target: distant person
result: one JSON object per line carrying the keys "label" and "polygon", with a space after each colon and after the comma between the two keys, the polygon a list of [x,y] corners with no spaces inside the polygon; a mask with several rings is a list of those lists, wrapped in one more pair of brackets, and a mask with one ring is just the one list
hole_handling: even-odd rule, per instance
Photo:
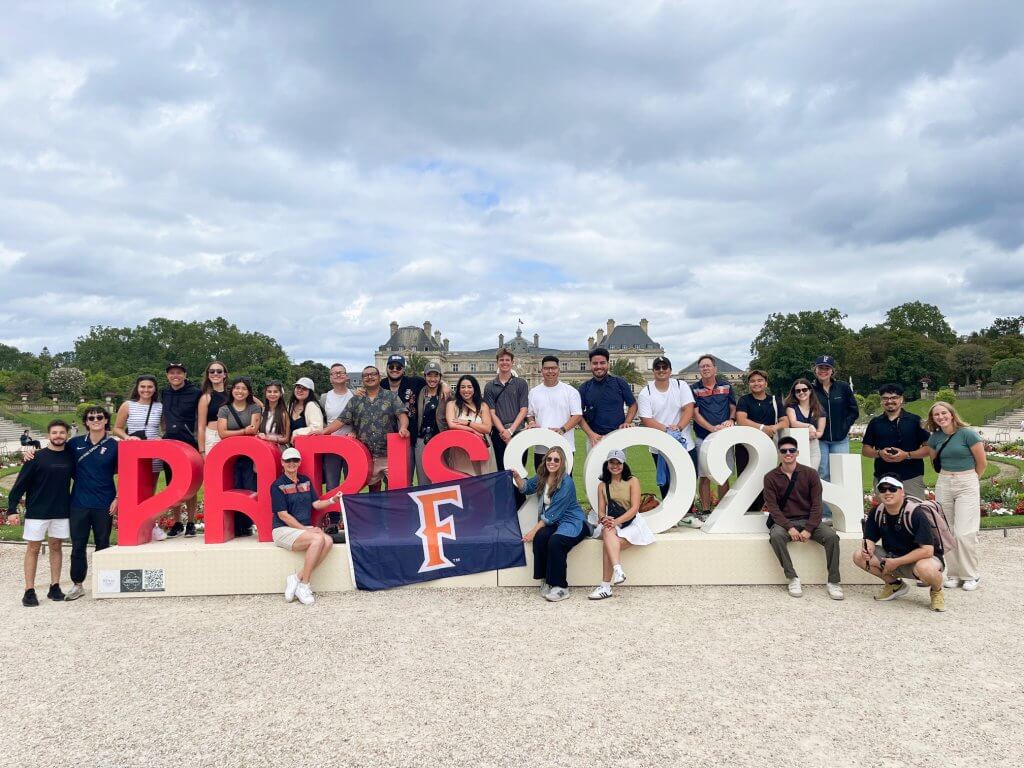
{"label": "distant person", "polygon": [[[162,419],[163,407],[159,400],[156,376],[144,374],[137,377],[128,399],[121,404],[117,412],[113,434],[122,440],[128,441],[139,440],[155,440],[160,438],[160,426]],[[151,534],[151,540],[159,541],[167,538],[167,533],[155,522]],[[151,465],[154,475],[152,482],[155,489],[157,481],[156,475],[163,469],[163,463],[155,458]],[[194,525],[186,531],[186,536],[195,536]]]}
{"label": "distant person", "polygon": [[572,476],[568,473],[565,454],[561,447],[554,447],[547,451],[537,475],[525,480],[516,471],[512,471],[515,485],[526,495],[536,494],[539,501],[539,520],[523,537],[523,541],[532,544],[534,562],[533,579],[542,579],[541,594],[548,601],[557,602],[568,598],[567,559],[569,553],[586,535],[584,514],[578,502]]}
{"label": "distant person", "polygon": [[588,597],[592,600],[605,599],[612,596],[613,586],[624,583],[627,579],[620,561],[621,551],[632,546],[647,546],[655,541],[653,533],[645,520],[639,513],[641,487],[639,479],[633,475],[626,461],[626,453],[621,450],[612,450],[607,455],[598,486],[598,502],[597,521],[603,545],[603,560],[602,581]]}
{"label": "distant person", "polygon": [[371,492],[381,491],[388,474],[387,434],[396,433],[405,438],[409,437],[409,418],[405,404],[394,392],[381,386],[380,371],[374,366],[368,366],[361,371],[364,394],[352,398],[336,421],[344,425],[353,425],[355,435],[370,451],[373,461],[368,485]]}
{"label": "distant person", "polygon": [[75,458],[66,448],[70,425],[58,418],[47,425],[48,447],[35,452],[33,460],[24,462],[8,495],[8,510],[17,510],[19,504],[26,498],[23,537],[27,543],[24,559],[25,591],[22,600],[23,606],[34,607],[40,605],[34,588],[39,554],[43,540],[49,541],[50,586],[46,597],[53,601],[62,601],[66,598],[59,585],[62,563],[62,542],[70,537],[70,514],[71,482],[76,471]]}
{"label": "distant person", "polygon": [[287,448],[282,455],[283,473],[271,484],[271,503],[274,514],[272,534],[275,545],[287,550],[305,553],[303,564],[299,571],[287,577],[284,595],[286,602],[292,602],[296,597],[306,606],[315,602],[311,584],[312,572],[327,559],[333,544],[332,538],[321,529],[312,525],[313,511],[324,509],[339,499],[340,493],[329,499],[319,500],[310,478],[297,472],[302,458],[300,452],[294,448]]}
{"label": "distant person", "polygon": [[415,445],[416,473],[419,484],[427,484],[431,482],[423,466],[423,453],[427,444],[442,431],[448,429],[446,413],[446,404],[442,384],[441,366],[437,362],[431,361],[425,366],[424,375],[426,383],[417,396],[417,411],[420,415]]}
{"label": "distant person", "polygon": [[589,447],[593,448],[605,436],[619,429],[632,427],[637,410],[637,404],[629,384],[624,378],[609,373],[610,354],[606,348],[596,347],[588,352],[592,378],[580,384],[579,391],[583,413],[580,425],[587,437]]}
{"label": "distant person", "polygon": [[449,430],[463,431],[481,438],[488,446],[489,459],[482,461],[471,461],[465,451],[454,449],[447,451],[452,469],[470,476],[478,476],[496,471],[494,456],[489,444],[488,437],[492,429],[491,409],[484,403],[478,380],[470,374],[464,374],[458,379],[453,397],[446,405],[446,421]]}
{"label": "distant person", "polygon": [[505,464],[505,447],[514,435],[524,428],[529,409],[529,386],[525,379],[513,375],[514,354],[511,350],[504,348],[499,350],[496,357],[497,375],[493,380],[487,383],[484,389],[484,401],[492,410],[492,440],[497,468],[503,470],[507,468]]}
{"label": "distant person", "polygon": [[[340,437],[353,434],[351,426],[341,425],[331,433],[328,426],[338,418],[354,394],[349,388],[349,378],[346,367],[340,363],[332,363],[329,374],[331,389],[320,396],[320,404],[324,413],[325,433],[335,434]],[[323,474],[325,486],[329,491],[341,485],[342,475],[347,473],[345,462],[341,457],[333,454],[325,454],[323,458]]]}
{"label": "distant person", "polygon": [[966,591],[975,591],[981,578],[977,548],[980,519],[980,479],[988,465],[982,438],[961,419],[952,404],[937,400],[930,408],[925,426],[931,433],[927,443],[934,467],[938,475],[935,495],[948,520],[957,544],[956,549],[946,555],[946,586],[952,588],[959,586]]}
{"label": "distant person", "polygon": [[790,429],[807,429],[810,449],[809,457],[810,463],[817,473],[820,465],[821,453],[819,441],[823,434],[826,422],[826,417],[817,396],[813,394],[811,383],[807,378],[799,378],[793,384],[785,402],[788,421]]}
{"label": "distant person", "polygon": [[[251,437],[258,435],[263,408],[255,400],[248,378],[240,377],[233,380],[230,385],[231,400],[218,410],[217,429],[221,440],[242,436]],[[234,488],[251,491],[257,491],[257,479],[253,459],[240,455],[234,462]],[[251,536],[252,522],[246,514],[234,511],[234,536]]]}
{"label": "distant person", "polygon": [[910,585],[902,579],[915,579],[925,582],[930,588],[930,606],[932,610],[942,612],[946,610],[942,574],[944,563],[936,547],[935,537],[924,512],[917,508],[916,500],[908,505],[901,481],[894,476],[885,476],[877,484],[875,488],[883,504],[865,518],[863,547],[855,551],[854,564],[885,582],[883,588],[873,599],[880,601],[889,601],[903,597],[910,591]]}
{"label": "distant person", "polygon": [[[736,407],[736,425],[756,428],[777,443],[779,432],[787,427],[789,423],[781,396],[771,394],[768,388],[768,373],[763,370],[752,370],[746,375],[749,392],[740,398]],[[741,474],[749,464],[750,454],[746,446],[739,444],[736,448],[736,467],[737,475]],[[760,511],[764,505],[763,494],[757,494],[748,511]]]}
{"label": "distant person", "polygon": [[[173,362],[166,367],[166,375],[168,386],[161,390],[160,401],[163,406],[164,439],[174,440],[185,443],[198,450],[197,430],[199,401],[202,393],[198,386],[187,380],[187,368],[183,363]],[[187,537],[195,535],[195,518],[197,506],[197,493],[184,501],[186,509],[186,526],[182,525],[178,510],[174,511],[175,521],[167,535],[172,537],[184,532]],[[172,476],[171,466],[165,464],[164,471],[166,482],[170,483]]]}
{"label": "distant person", "polygon": [[20,445],[23,447],[28,447],[38,449],[41,447],[41,443],[31,437],[29,429],[25,429],[20,437]]}
{"label": "distant person", "polygon": [[310,377],[301,377],[293,384],[293,393],[289,405],[290,424],[289,428],[292,439],[300,435],[315,435],[324,433],[325,423],[325,416],[324,411],[315,395],[315,385]]}
{"label": "distant person", "polygon": [[815,470],[799,464],[797,441],[792,436],[781,437],[778,446],[779,466],[765,475],[763,482],[765,505],[768,511],[770,525],[769,542],[788,580],[788,593],[794,597],[801,597],[803,593],[801,581],[794,567],[788,549],[789,544],[813,540],[825,549],[828,574],[826,588],[828,596],[834,600],[842,600],[844,596],[840,583],[840,541],[838,535],[831,526],[822,524],[822,484]]}
{"label": "distant person", "polygon": [[852,389],[849,384],[835,379],[835,359],[830,355],[821,355],[815,361],[814,373],[816,378],[813,388],[826,417],[825,433],[819,442],[821,456],[819,468],[819,474],[822,480],[830,481],[830,455],[835,454],[849,454],[849,431],[859,416],[859,409]]}
{"label": "distant person", "polygon": [[201,394],[197,410],[197,429],[196,434],[200,453],[206,456],[209,452],[220,440],[217,424],[219,409],[228,403],[230,397],[227,386],[227,368],[222,362],[214,360],[207,365],[200,383]]}
{"label": "distant person", "polygon": [[[698,368],[701,378],[691,386],[696,408],[694,417],[696,438],[696,445],[698,452],[704,440],[711,434],[734,426],[736,415],[736,400],[732,386],[729,382],[718,377],[716,357],[706,353],[698,359]],[[698,470],[699,484],[699,495],[701,506],[699,517],[703,524],[711,512],[711,495],[710,478]],[[729,491],[729,480],[717,486],[719,501]],[[731,448],[727,454],[727,463],[731,471],[735,469],[735,451]]]}
{"label": "distant person", "polygon": [[[547,355],[542,358],[541,369],[543,382],[531,389],[529,394],[528,427],[534,428],[539,427],[551,429],[561,435],[568,435],[569,450],[574,450],[574,430],[582,418],[582,406],[579,392],[573,387],[559,380],[560,372],[560,361],[555,355]],[[545,448],[538,446],[534,446],[534,466],[537,471],[542,467]]]}
{"label": "distant person", "polygon": [[903,389],[899,384],[889,383],[879,387],[883,412],[869,421],[863,437],[862,456],[874,459],[874,486],[882,476],[894,476],[901,480],[906,495],[922,500],[926,498],[926,490],[924,482],[924,457],[929,455],[928,443],[929,433],[923,428],[921,418],[915,414],[904,409]]}

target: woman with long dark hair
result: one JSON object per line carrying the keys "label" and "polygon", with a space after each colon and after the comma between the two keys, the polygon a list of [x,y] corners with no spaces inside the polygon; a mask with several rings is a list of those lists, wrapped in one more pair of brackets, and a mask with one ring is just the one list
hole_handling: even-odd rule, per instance
{"label": "woman with long dark hair", "polygon": [[534,579],[542,579],[541,594],[547,601],[556,602],[569,597],[566,573],[567,554],[586,536],[583,512],[578,502],[572,476],[568,473],[565,452],[559,447],[552,447],[547,451],[535,477],[525,480],[513,469],[513,479],[516,486],[526,495],[537,494],[539,509],[539,521],[523,537],[523,541],[532,543],[534,559]]}
{"label": "woman with long dark hair", "polygon": [[[113,434],[124,441],[160,439],[160,427],[162,415],[162,405],[159,401],[158,386],[156,376],[144,374],[137,377],[129,397],[118,409],[113,430]],[[155,523],[151,538],[157,541],[167,538],[167,534]],[[163,470],[163,463],[155,458],[152,462],[154,488],[157,480],[155,476]]]}
{"label": "woman with long dark hair", "polygon": [[653,533],[639,512],[641,489],[639,478],[633,476],[627,463],[625,452],[621,450],[611,450],[603,465],[598,490],[597,529],[603,542],[603,567],[602,582],[589,596],[592,601],[612,597],[612,586],[626,582],[626,576],[621,566],[620,557],[621,550],[634,546],[644,546],[655,542]]}
{"label": "woman with long dark hair", "polygon": [[493,449],[489,444],[488,437],[492,428],[492,417],[490,408],[484,401],[479,383],[475,377],[465,374],[459,378],[453,394],[453,399],[446,404],[446,419],[449,429],[468,432],[481,438],[488,447],[489,457],[484,461],[471,461],[464,451],[452,449],[446,452],[451,467],[455,470],[471,476],[476,476],[496,471]]}
{"label": "woman with long dark hair", "polygon": [[290,441],[290,419],[284,401],[282,381],[272,380],[265,385],[264,392],[264,400],[265,404],[262,414],[260,431],[257,436],[261,439],[283,447]]}
{"label": "woman with long dark hair", "polygon": [[[260,420],[262,416],[262,407],[256,403],[248,377],[239,377],[232,381],[230,387],[231,401],[221,407],[218,413],[217,428],[221,439],[244,436],[255,436],[259,431]],[[234,471],[234,488],[255,491],[257,487],[255,469],[252,460],[241,455],[235,460]],[[234,516],[235,536],[251,535],[251,522],[248,517],[235,511]]]}
{"label": "woman with long dark hair", "polygon": [[200,385],[202,394],[199,400],[197,411],[197,440],[199,452],[205,456],[220,440],[217,421],[220,408],[228,403],[230,398],[226,386],[228,372],[226,366],[218,359],[209,363],[204,371]]}
{"label": "woman with long dark hair", "polygon": [[810,453],[809,458],[812,467],[818,472],[821,458],[821,452],[819,441],[824,433],[826,418],[819,399],[814,393],[811,382],[805,378],[799,378],[793,384],[785,401],[787,415],[790,428],[807,428],[810,445]]}
{"label": "woman with long dark hair", "polygon": [[294,384],[292,397],[289,403],[290,431],[291,437],[308,434],[314,435],[323,433],[326,420],[326,415],[315,394],[315,383],[308,377],[301,377]]}

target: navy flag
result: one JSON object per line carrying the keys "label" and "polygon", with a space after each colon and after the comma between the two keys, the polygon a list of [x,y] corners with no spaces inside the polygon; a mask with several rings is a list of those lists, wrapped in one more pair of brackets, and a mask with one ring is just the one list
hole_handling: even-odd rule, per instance
{"label": "navy flag", "polygon": [[526,565],[511,473],[507,471],[462,480],[372,494],[347,495],[343,500],[346,534],[355,583],[358,589],[374,590],[456,576]]}

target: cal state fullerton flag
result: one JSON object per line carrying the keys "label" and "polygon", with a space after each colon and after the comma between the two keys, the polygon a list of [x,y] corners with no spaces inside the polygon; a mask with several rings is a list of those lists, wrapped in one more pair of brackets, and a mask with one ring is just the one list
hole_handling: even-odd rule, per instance
{"label": "cal state fullerton flag", "polygon": [[347,540],[357,589],[374,590],[456,576],[525,565],[525,552],[514,499],[514,489],[511,473],[506,471],[456,481],[371,494],[347,495],[343,500]]}

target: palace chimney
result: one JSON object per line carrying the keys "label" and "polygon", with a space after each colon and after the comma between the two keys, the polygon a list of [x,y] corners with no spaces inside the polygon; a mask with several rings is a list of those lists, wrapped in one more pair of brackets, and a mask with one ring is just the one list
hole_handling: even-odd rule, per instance
{"label": "palace chimney", "polygon": [[645,318],[640,320],[639,324],[641,329],[644,334],[648,334],[648,320]]}
{"label": "palace chimney", "polygon": [[534,347],[539,347],[539,334],[535,333],[533,336]]}
{"label": "palace chimney", "polygon": [[588,337],[587,343],[588,349],[593,349],[595,346],[595,339],[592,335],[591,337]]}
{"label": "palace chimney", "polygon": [[596,342],[599,346],[602,342],[605,334],[604,329],[596,329]]}
{"label": "palace chimney", "polygon": [[450,339],[447,338],[443,339],[443,347],[446,352],[449,351],[449,340]]}
{"label": "palace chimney", "polygon": [[430,321],[424,321],[423,326],[424,331],[428,338],[432,335],[432,325]]}
{"label": "palace chimney", "polygon": [[390,326],[391,336],[393,336],[397,333],[399,329],[399,325],[397,321],[391,321]]}
{"label": "palace chimney", "polygon": [[614,319],[607,319],[607,333],[610,337],[614,329],[615,323]]}
{"label": "palace chimney", "polygon": [[498,348],[499,350],[503,348],[504,348],[504,335],[503,333],[499,333],[498,338]]}
{"label": "palace chimney", "polygon": [[441,333],[439,330],[435,331],[434,330],[433,336],[435,341],[440,347],[441,343]]}

